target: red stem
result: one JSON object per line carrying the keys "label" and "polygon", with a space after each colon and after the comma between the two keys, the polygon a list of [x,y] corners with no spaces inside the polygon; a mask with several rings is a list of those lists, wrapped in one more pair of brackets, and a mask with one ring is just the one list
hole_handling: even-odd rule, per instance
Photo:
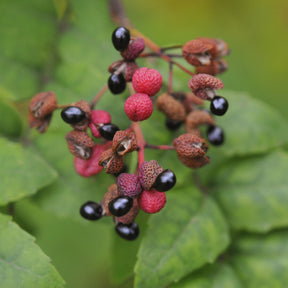
{"label": "red stem", "polygon": [[132,122],[131,127],[133,130],[136,136],[137,143],[138,147],[138,166],[140,169],[140,167],[145,160],[144,149],[146,144],[142,131],[141,127],[139,122]]}
{"label": "red stem", "polygon": [[151,149],[164,150],[173,150],[175,149],[174,146],[168,145],[155,145],[147,144],[146,142],[145,148]]}

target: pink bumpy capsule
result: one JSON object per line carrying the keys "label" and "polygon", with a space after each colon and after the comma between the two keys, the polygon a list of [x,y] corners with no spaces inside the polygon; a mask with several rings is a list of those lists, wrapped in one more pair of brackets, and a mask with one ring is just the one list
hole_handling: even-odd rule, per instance
{"label": "pink bumpy capsule", "polygon": [[161,88],[162,84],[162,77],[160,73],[157,70],[148,68],[146,67],[142,67],[135,71],[135,72],[132,78],[132,83],[134,88],[136,92],[140,93],[144,93],[150,96],[153,96],[158,93]]}
{"label": "pink bumpy capsule", "polygon": [[141,194],[138,198],[138,202],[140,209],[142,209],[144,212],[152,214],[155,213],[159,212],[165,205],[166,203],[166,195],[164,192],[160,192],[155,190],[148,191],[146,190],[141,193]]}
{"label": "pink bumpy capsule", "polygon": [[124,109],[126,114],[131,121],[142,121],[148,119],[151,115],[153,111],[153,103],[149,96],[147,94],[141,93],[136,93],[127,98],[124,105]]}
{"label": "pink bumpy capsule", "polygon": [[142,186],[141,188],[140,182],[137,176],[133,174],[125,173],[121,173],[117,178],[117,187],[120,195],[127,196],[134,198],[138,196],[142,191]]}

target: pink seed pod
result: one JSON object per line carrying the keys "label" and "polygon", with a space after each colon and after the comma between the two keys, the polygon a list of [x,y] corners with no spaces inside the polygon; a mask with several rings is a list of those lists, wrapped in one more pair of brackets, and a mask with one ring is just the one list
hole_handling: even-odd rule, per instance
{"label": "pink seed pod", "polygon": [[77,157],[74,157],[74,165],[76,172],[80,175],[84,177],[89,177],[93,175],[95,175],[99,173],[103,170],[103,167],[98,164],[99,158],[99,157],[105,150],[106,149],[104,145],[96,144],[92,149],[92,153],[90,159],[86,160],[81,159]]}
{"label": "pink seed pod", "polygon": [[145,44],[143,38],[139,37],[133,39],[131,39],[129,44],[127,48],[123,51],[121,53],[122,57],[130,61],[135,59],[141,54],[145,47]]}
{"label": "pink seed pod", "polygon": [[137,176],[133,174],[125,173],[121,173],[117,178],[117,187],[120,195],[127,196],[134,198],[138,196],[142,191],[142,186],[141,188],[140,182]]}

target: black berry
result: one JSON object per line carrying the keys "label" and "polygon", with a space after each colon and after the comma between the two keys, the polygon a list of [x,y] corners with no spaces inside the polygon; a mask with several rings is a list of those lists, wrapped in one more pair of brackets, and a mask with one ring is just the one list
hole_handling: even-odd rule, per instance
{"label": "black berry", "polygon": [[210,125],[207,129],[207,134],[208,140],[211,144],[215,146],[219,146],[219,145],[223,144],[224,140],[225,139],[223,130],[219,127],[218,126],[214,126]]}
{"label": "black berry", "polygon": [[112,34],[112,42],[116,50],[121,51],[125,50],[128,46],[130,41],[130,31],[124,27],[119,27],[115,29]]}
{"label": "black berry", "polygon": [[134,240],[138,237],[139,233],[139,228],[138,224],[134,222],[130,224],[124,224],[120,222],[119,222],[115,227],[117,234],[121,237],[127,240],[131,240],[130,241]]}
{"label": "black berry", "polygon": [[133,200],[131,197],[125,196],[120,196],[110,201],[108,205],[108,208],[111,214],[117,217],[119,217],[123,216],[129,212],[133,205]]}
{"label": "black berry", "polygon": [[121,73],[119,74],[111,74],[108,80],[108,86],[111,92],[111,93],[116,94],[120,94],[125,91],[126,85],[126,81],[123,75]]}
{"label": "black berry", "polygon": [[219,96],[215,96],[212,100],[210,106],[210,111],[214,114],[220,116],[224,115],[226,112],[228,108],[228,101],[223,97]]}
{"label": "black berry", "polygon": [[64,121],[69,124],[76,124],[80,122],[85,119],[86,115],[86,114],[84,111],[77,107],[72,106],[68,106],[70,107],[64,108],[61,112],[61,116]]}
{"label": "black berry", "polygon": [[109,140],[113,140],[113,138],[116,132],[120,130],[118,126],[114,124],[108,123],[110,124],[105,124],[101,126],[98,130],[101,136],[106,139]]}
{"label": "black berry", "polygon": [[153,188],[160,192],[164,192],[170,190],[176,183],[176,177],[173,171],[169,169],[167,169],[158,175],[153,185]]}
{"label": "black berry", "polygon": [[82,217],[88,220],[97,220],[101,218],[103,210],[101,205],[99,203],[91,201],[88,201],[82,205],[80,209],[80,213]]}
{"label": "black berry", "polygon": [[173,119],[166,118],[165,124],[168,129],[172,131],[176,130],[181,127],[182,122],[175,120],[171,120]]}

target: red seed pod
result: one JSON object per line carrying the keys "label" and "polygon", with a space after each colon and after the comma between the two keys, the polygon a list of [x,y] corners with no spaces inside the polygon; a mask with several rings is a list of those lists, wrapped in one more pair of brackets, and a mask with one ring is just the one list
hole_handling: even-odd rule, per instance
{"label": "red seed pod", "polygon": [[145,44],[143,38],[139,37],[133,39],[131,39],[129,44],[127,48],[123,51],[121,53],[122,57],[126,59],[124,60],[133,60],[137,58],[143,51],[145,47]]}
{"label": "red seed pod", "polygon": [[111,123],[111,117],[109,113],[107,111],[103,110],[92,110],[91,113],[91,119],[89,125],[89,127],[94,137],[99,138],[101,138],[101,136],[98,130],[98,129],[101,125],[102,124],[106,124]]}
{"label": "red seed pod", "polygon": [[143,93],[149,95],[150,97],[155,95],[160,91],[162,84],[162,76],[157,70],[148,68],[146,67],[142,67],[137,70],[134,74],[132,80],[133,87],[137,93]]}
{"label": "red seed pod", "polygon": [[76,157],[86,160],[90,158],[92,154],[92,149],[94,145],[93,141],[88,134],[84,131],[73,130],[66,134],[65,139],[66,137],[68,147],[71,153]]}
{"label": "red seed pod", "polygon": [[198,74],[189,80],[188,85],[189,87],[196,96],[202,99],[207,100],[212,100],[216,95],[215,89],[222,89],[224,86],[223,82],[219,79],[214,77],[214,76],[207,74]]}
{"label": "red seed pod", "polygon": [[170,95],[167,93],[165,93],[160,95],[157,99],[156,104],[157,102],[157,109],[163,112],[167,118],[173,120],[181,122],[185,121],[186,113],[184,105],[175,99]]}
{"label": "red seed pod", "polygon": [[50,91],[46,92],[42,92],[37,94],[31,99],[29,107],[29,110],[33,117],[39,119],[43,119],[47,117],[49,115],[56,109],[57,105],[57,100],[56,96],[53,92]]}
{"label": "red seed pod", "polygon": [[177,153],[177,155],[180,161],[185,165],[191,168],[199,168],[209,163],[210,161],[206,154],[207,151],[209,146],[207,144],[205,140],[193,134],[188,133],[186,134],[180,135],[178,138],[174,139],[173,144]]}
{"label": "red seed pod", "polygon": [[139,212],[139,207],[137,198],[136,197],[133,201],[133,205],[129,212],[123,216],[121,217],[117,217],[116,220],[118,222],[120,222],[124,224],[128,224],[133,223],[135,219]]}
{"label": "red seed pod", "polygon": [[147,94],[141,93],[136,93],[127,98],[124,105],[125,112],[128,117],[131,121],[143,121],[147,119],[152,115],[153,111],[153,103],[151,99]]}
{"label": "red seed pod", "polygon": [[75,157],[74,160],[74,165],[76,172],[80,175],[84,177],[89,177],[93,175],[99,174],[103,169],[103,167],[98,164],[100,155],[104,152],[106,148],[105,145],[96,144],[92,149],[92,154],[90,158],[91,159],[85,160]]}
{"label": "red seed pod", "polygon": [[138,203],[140,208],[141,209],[145,212],[151,214],[159,212],[162,208],[163,209],[166,203],[166,194],[162,192],[159,192],[155,190],[151,190],[151,191],[144,190],[141,194],[138,199]]}
{"label": "red seed pod", "polygon": [[117,187],[120,195],[127,196],[132,197],[130,198],[135,198],[142,192],[142,188],[140,184],[140,182],[137,176],[133,174],[125,173],[121,173],[117,178]]}
{"label": "red seed pod", "polygon": [[113,152],[119,155],[119,156],[123,156],[127,153],[137,150],[138,146],[137,145],[136,136],[134,132],[133,131],[121,130],[119,131],[117,131],[113,138],[112,147]]}
{"label": "red seed pod", "polygon": [[155,183],[156,179],[160,173],[162,173],[164,170],[159,164],[156,160],[151,160],[149,161],[144,161],[139,170],[138,177],[142,186],[143,190],[150,190],[154,183]]}
{"label": "red seed pod", "polygon": [[196,39],[188,42],[183,45],[182,49],[182,53],[187,62],[194,66],[201,66],[210,65],[212,57],[213,49],[214,47],[212,43],[207,42],[200,39]]}
{"label": "red seed pod", "polygon": [[113,184],[109,186],[108,191],[104,194],[103,198],[100,203],[102,205],[103,209],[103,214],[106,216],[112,216],[112,215],[109,210],[108,206],[110,201],[118,197],[119,195],[119,193],[117,189],[117,185],[115,184]]}

